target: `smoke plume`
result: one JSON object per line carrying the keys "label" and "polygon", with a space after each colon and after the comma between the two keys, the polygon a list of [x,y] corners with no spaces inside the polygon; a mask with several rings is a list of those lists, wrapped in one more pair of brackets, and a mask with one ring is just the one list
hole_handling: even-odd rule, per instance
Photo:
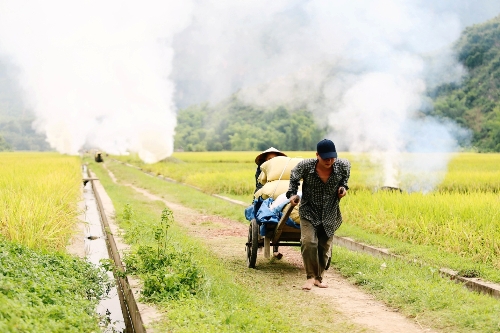
{"label": "smoke plume", "polygon": [[308,108],[321,124],[328,123],[331,129],[329,136],[344,151],[368,153],[382,169],[375,185],[405,186],[409,189],[428,191],[439,181],[452,153],[458,149],[457,140],[467,138],[468,132],[453,123],[431,118],[428,114],[431,104],[425,96],[430,89],[445,82],[459,82],[465,73],[450,49],[465,27],[492,18],[500,13],[500,2],[493,0],[466,1],[462,0],[335,0],[251,0],[229,1],[214,0],[123,2],[116,1],[75,3],[66,1],[26,2],[3,0],[0,4],[0,51],[11,54],[23,71],[23,81],[37,115],[36,127],[46,134],[50,144],[61,152],[74,153],[83,146],[95,146],[110,153],[123,153],[130,150],[138,151],[145,161],[154,162],[171,154],[176,110],[194,103],[209,101],[214,103],[236,92],[242,101],[266,107],[283,105],[293,109]]}
{"label": "smoke plume", "polygon": [[35,123],[37,130],[45,134],[50,145],[61,153],[76,154],[84,147],[98,148],[109,153],[118,154],[131,150],[137,152],[144,162],[152,163],[172,154],[176,107],[173,100],[174,84],[169,78],[172,68],[173,50],[171,46],[173,35],[189,24],[191,9],[190,1],[175,2],[145,1],[140,3],[129,1],[13,1],[0,1],[0,51],[10,55],[22,70],[22,82],[30,105],[36,113],[37,119]]}
{"label": "smoke plume", "polygon": [[[467,1],[389,0],[380,1],[360,0],[346,1],[311,0],[307,1],[239,2],[238,7],[217,2],[207,2],[194,8],[193,24],[176,36],[174,43],[176,54],[173,76],[179,81],[178,102],[188,104],[206,99],[216,101],[236,91],[243,101],[265,107],[284,105],[292,109],[306,108],[314,113],[318,122],[331,125],[329,136],[341,150],[370,154],[373,162],[381,167],[380,177],[373,180],[375,186],[400,186],[412,191],[416,190],[429,191],[441,180],[452,153],[459,149],[457,141],[467,139],[469,132],[453,123],[431,118],[428,114],[431,104],[425,95],[429,90],[444,82],[460,82],[465,72],[450,49],[466,26],[489,19],[500,13],[500,3],[493,1],[480,1],[473,4]],[[406,153],[426,153],[421,155]]]}

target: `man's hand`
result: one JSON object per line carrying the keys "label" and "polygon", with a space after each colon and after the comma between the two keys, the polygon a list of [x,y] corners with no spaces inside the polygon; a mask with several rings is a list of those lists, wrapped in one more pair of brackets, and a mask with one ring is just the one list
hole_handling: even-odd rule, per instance
{"label": "man's hand", "polygon": [[292,206],[295,206],[300,203],[300,197],[299,195],[295,195],[290,198],[290,202]]}
{"label": "man's hand", "polygon": [[340,199],[346,195],[347,194],[347,190],[343,187],[339,187],[338,192],[338,198]]}

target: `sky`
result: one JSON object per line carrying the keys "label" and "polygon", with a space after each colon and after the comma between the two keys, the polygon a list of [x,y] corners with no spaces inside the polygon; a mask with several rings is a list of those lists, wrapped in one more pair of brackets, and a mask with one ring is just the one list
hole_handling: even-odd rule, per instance
{"label": "sky", "polygon": [[[426,116],[431,104],[425,93],[434,86],[447,82],[459,82],[466,71],[457,63],[451,48],[465,27],[488,20],[500,14],[500,2],[489,0],[468,1],[394,0],[327,0],[153,1],[89,1],[81,2],[58,1],[0,0],[0,54],[8,57],[20,70],[19,80],[25,92],[25,102],[36,114],[35,129],[45,134],[50,145],[62,153],[75,154],[83,147],[96,147],[113,155],[135,150],[146,163],[154,163],[172,154],[177,110],[192,104],[206,101],[216,103],[234,93],[243,101],[266,107],[284,105],[292,109],[305,107],[312,112],[320,123],[328,123],[333,130],[328,135],[340,150],[367,153],[384,169],[380,185],[396,185],[408,175],[434,174],[446,168],[451,153],[459,149],[457,140],[466,138],[470,133],[454,124]],[[437,154],[432,163],[420,159],[408,161],[407,152]],[[438,178],[419,181],[432,187]],[[418,184],[413,184],[416,190],[427,190]]]}

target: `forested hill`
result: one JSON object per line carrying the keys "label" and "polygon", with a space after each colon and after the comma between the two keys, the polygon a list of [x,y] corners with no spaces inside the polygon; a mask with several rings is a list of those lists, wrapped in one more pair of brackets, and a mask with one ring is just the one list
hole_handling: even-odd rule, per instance
{"label": "forested hill", "polygon": [[207,104],[192,106],[178,112],[175,140],[175,149],[189,151],[218,151],[223,150],[246,151],[250,150],[261,151],[273,146],[281,150],[315,150],[317,142],[321,140],[327,132],[327,127],[321,127],[315,122],[312,114],[305,110],[290,111],[281,107],[269,110],[245,104],[239,101],[235,95],[228,99],[212,107]]}
{"label": "forested hill", "polygon": [[[200,151],[207,150],[262,150],[272,146],[285,150],[315,149],[315,143],[324,137],[327,131],[326,127],[320,127],[314,122],[312,114],[306,110],[292,112],[283,108],[272,110],[266,110],[243,104],[234,96],[224,102],[212,107],[205,105],[192,106],[179,111],[175,140],[175,149]],[[455,46],[459,60],[467,70],[467,74],[461,84],[447,84],[439,87],[430,94],[436,103],[432,115],[451,119],[473,132],[472,144],[478,151],[485,152],[491,151],[500,152],[500,16],[489,21],[466,28]]]}
{"label": "forested hill", "polygon": [[435,100],[434,115],[450,118],[473,131],[473,138],[472,145],[482,152],[492,151],[500,152],[500,15],[492,20],[465,29],[456,45],[459,60],[467,69],[468,73],[464,81],[459,85],[450,84],[439,87],[434,96]]}

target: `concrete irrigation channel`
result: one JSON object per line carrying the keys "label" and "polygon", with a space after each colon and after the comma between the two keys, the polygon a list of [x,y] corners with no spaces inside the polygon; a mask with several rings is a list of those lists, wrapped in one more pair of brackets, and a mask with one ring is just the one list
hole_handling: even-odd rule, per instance
{"label": "concrete irrigation channel", "polygon": [[114,332],[141,333],[146,332],[142,318],[131,287],[125,274],[125,270],[122,263],[115,240],[108,221],[101,198],[95,184],[96,178],[92,178],[86,165],[82,165],[84,189],[83,194],[85,202],[85,221],[87,224],[85,235],[85,250],[87,259],[94,264],[99,265],[102,259],[111,260],[113,267],[113,273],[109,272],[113,277],[116,282],[116,287],[112,288],[105,299],[99,305],[97,311],[100,315],[108,317],[110,324],[105,328]]}
{"label": "concrete irrigation channel", "polygon": [[[452,270],[448,268],[441,268],[439,271],[442,276],[462,284],[470,290],[488,295],[500,299],[500,286],[499,284],[483,280],[479,278],[472,278],[460,276],[458,271]],[[405,259],[392,253],[387,249],[379,248],[357,242],[355,240],[345,237],[334,236],[333,244],[343,247],[353,251],[368,253],[375,256],[405,260]],[[199,191],[203,192],[200,188],[187,184],[181,183],[173,179],[160,175],[154,174],[134,165],[113,159],[114,161],[139,170],[153,177],[161,179],[165,181],[181,184],[195,189]],[[243,207],[247,207],[248,203],[236,200],[215,194],[211,195],[215,197]],[[390,187],[385,190],[401,190],[397,188]]]}

